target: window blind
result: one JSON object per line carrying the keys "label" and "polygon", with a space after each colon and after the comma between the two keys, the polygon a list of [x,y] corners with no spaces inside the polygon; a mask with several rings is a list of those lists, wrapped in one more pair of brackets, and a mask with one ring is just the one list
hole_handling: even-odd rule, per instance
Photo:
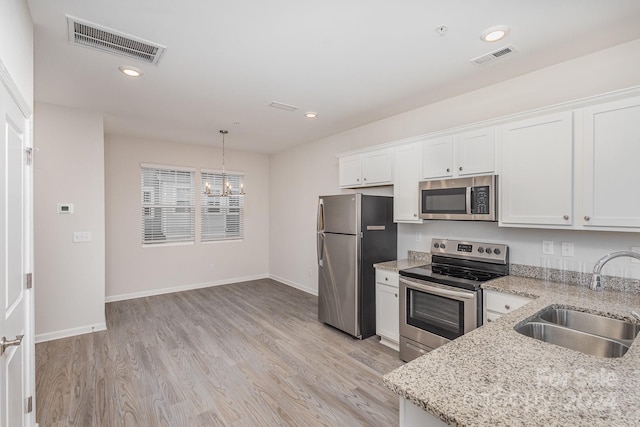
{"label": "window blind", "polygon": [[244,196],[240,195],[241,187],[244,178],[242,174],[225,174],[226,180],[231,185],[231,195],[226,197],[221,196],[223,187],[223,177],[221,172],[209,172],[201,171],[201,188],[205,188],[208,183],[211,189],[211,195],[206,195],[203,190],[201,202],[201,242],[210,241],[234,239],[239,239],[243,238],[244,232],[244,214],[243,210],[244,202]]}
{"label": "window blind", "polygon": [[191,170],[184,170],[142,165],[141,170],[142,237],[142,243],[146,245],[171,242],[193,242],[195,238],[195,172]]}

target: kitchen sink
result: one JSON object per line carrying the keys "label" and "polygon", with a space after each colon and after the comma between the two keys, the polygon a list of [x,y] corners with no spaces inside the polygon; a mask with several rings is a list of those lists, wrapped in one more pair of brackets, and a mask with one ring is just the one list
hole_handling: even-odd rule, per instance
{"label": "kitchen sink", "polygon": [[617,340],[634,340],[640,330],[640,325],[602,316],[566,309],[554,308],[543,311],[539,316],[540,319],[575,330],[593,334]]}
{"label": "kitchen sink", "polygon": [[517,332],[529,337],[594,356],[615,358],[623,356],[627,351],[640,330],[640,325],[619,320],[569,309],[550,306],[537,313],[533,318],[515,327]]}

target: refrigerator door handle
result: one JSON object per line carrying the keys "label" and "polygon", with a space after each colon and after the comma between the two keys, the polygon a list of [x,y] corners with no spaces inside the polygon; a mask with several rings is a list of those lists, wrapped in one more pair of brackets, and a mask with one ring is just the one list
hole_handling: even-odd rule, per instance
{"label": "refrigerator door handle", "polygon": [[323,232],[324,230],[324,206],[323,199],[319,199],[317,215],[317,231],[319,232]]}
{"label": "refrigerator door handle", "polygon": [[322,233],[318,233],[317,236],[317,245],[318,259],[318,263],[320,267],[324,267],[324,259],[323,261],[324,253],[324,234]]}

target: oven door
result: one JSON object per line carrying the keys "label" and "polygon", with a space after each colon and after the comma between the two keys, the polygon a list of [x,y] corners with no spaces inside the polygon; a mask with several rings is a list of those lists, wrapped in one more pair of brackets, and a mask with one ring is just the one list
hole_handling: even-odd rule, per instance
{"label": "oven door", "polygon": [[436,348],[478,327],[478,307],[480,299],[479,291],[471,291],[420,280],[400,277],[400,335],[430,349]]}

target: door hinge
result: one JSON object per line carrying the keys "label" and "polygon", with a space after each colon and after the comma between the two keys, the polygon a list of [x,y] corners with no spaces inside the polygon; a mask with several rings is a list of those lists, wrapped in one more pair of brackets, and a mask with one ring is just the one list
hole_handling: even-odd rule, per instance
{"label": "door hinge", "polygon": [[29,147],[27,147],[25,151],[26,151],[26,165],[31,166],[33,163],[33,148]]}
{"label": "door hinge", "polygon": [[26,276],[26,289],[30,289],[34,286],[33,285],[32,273],[27,273]]}
{"label": "door hinge", "polygon": [[29,396],[27,399],[27,404],[26,413],[30,413],[33,411],[33,407],[32,396]]}

